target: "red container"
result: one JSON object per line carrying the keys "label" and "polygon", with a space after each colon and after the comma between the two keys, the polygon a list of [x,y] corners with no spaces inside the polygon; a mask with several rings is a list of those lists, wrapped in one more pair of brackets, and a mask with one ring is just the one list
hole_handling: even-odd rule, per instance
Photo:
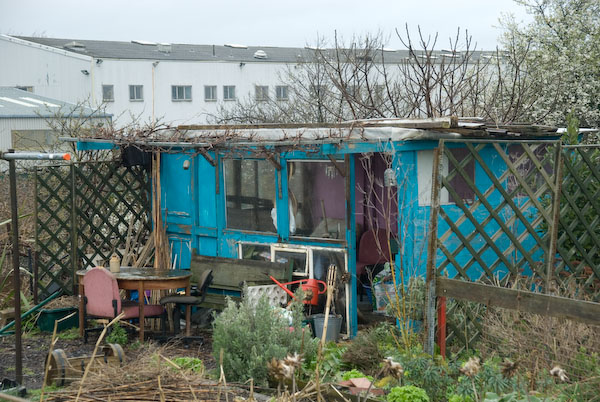
{"label": "red container", "polygon": [[[305,304],[318,305],[318,295],[326,293],[327,286],[325,282],[314,279],[304,279],[296,281],[285,283],[281,283],[274,278],[275,277],[270,276],[271,280],[272,280],[285,291],[293,298],[295,298],[293,293],[287,288],[287,285],[297,284],[301,284],[303,291],[307,293],[310,291],[311,295],[310,299],[304,301]],[[322,290],[319,289],[320,285],[324,285]]]}

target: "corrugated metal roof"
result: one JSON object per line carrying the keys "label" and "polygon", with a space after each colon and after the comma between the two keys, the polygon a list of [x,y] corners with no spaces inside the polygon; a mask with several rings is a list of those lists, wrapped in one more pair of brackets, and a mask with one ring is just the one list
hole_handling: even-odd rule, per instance
{"label": "corrugated metal roof", "polygon": [[[222,61],[245,62],[274,62],[293,63],[311,60],[315,53],[315,48],[282,47],[262,46],[226,45],[168,44],[143,41],[137,40],[128,42],[120,41],[111,41],[51,38],[14,36],[19,39],[68,51],[97,58],[116,59],[143,59],[189,61]],[[385,48],[383,54],[387,62],[398,63],[405,60],[408,56],[408,50],[392,50]],[[446,51],[436,51],[433,59],[437,60],[446,57],[457,57]],[[478,52],[473,52],[473,60],[478,59],[483,53],[491,54],[495,52]],[[266,53],[266,58],[256,58],[256,54],[262,55],[261,51]],[[333,49],[324,50],[324,52],[333,54]]]}
{"label": "corrugated metal roof", "polygon": [[80,106],[50,98],[40,96],[30,92],[11,87],[0,87],[0,118],[41,118],[56,117],[58,113],[63,116],[78,117],[86,117],[94,115],[97,117],[110,117],[110,114],[96,112],[90,108]]}

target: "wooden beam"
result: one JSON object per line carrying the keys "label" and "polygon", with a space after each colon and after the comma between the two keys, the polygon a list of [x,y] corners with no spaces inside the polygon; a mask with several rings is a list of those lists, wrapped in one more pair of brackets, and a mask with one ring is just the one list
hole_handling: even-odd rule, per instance
{"label": "wooden beam", "polygon": [[278,160],[274,157],[273,153],[269,152],[266,148],[267,147],[262,147],[263,151],[265,154],[267,160],[279,171],[281,171],[282,167]]}
{"label": "wooden beam", "polygon": [[216,166],[216,162],[214,158],[209,155],[205,148],[198,148],[198,152],[206,159],[206,161],[214,167]]}
{"label": "wooden beam", "polygon": [[345,178],[346,176],[346,172],[344,168],[339,164],[333,155],[327,155],[329,159],[335,167],[338,172],[341,176]]}
{"label": "wooden beam", "polygon": [[436,280],[436,292],[438,296],[476,302],[491,306],[526,312],[535,314],[565,318],[592,325],[600,325],[600,303],[569,299],[564,297],[543,294],[464,281],[439,277]]}

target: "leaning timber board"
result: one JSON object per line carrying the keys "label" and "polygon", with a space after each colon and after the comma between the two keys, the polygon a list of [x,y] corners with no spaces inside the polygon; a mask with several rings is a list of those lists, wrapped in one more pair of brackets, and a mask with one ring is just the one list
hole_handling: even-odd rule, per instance
{"label": "leaning timber board", "polygon": [[275,263],[267,261],[261,261],[242,259],[235,259],[219,257],[212,257],[197,255],[193,255],[190,267],[192,274],[192,282],[198,282],[198,279],[204,271],[212,268],[213,280],[210,286],[212,288],[226,289],[240,291],[240,287],[243,282],[258,284],[266,284],[273,283],[269,278],[269,274],[279,281],[287,282],[291,277],[291,272],[288,264]]}

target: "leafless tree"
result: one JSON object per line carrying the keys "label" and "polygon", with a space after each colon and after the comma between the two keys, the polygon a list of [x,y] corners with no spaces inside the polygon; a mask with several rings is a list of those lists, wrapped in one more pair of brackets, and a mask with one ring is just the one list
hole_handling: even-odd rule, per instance
{"label": "leafless tree", "polygon": [[403,45],[405,54],[400,61],[396,52],[392,59],[382,33],[353,38],[347,44],[335,34],[332,46],[328,47],[323,39],[303,52],[297,63],[288,66],[280,77],[281,84],[289,87],[290,99],[285,102],[276,99],[258,100],[250,97],[236,103],[233,107],[222,106],[212,120],[218,123],[331,123],[356,119],[381,118],[426,118],[453,115],[483,117],[501,124],[512,122],[524,117],[535,100],[534,93],[539,90],[539,85],[527,75],[522,63],[529,50],[527,47],[511,48],[511,52],[500,51],[492,52],[476,51],[472,37],[458,29],[455,38],[449,38],[447,49],[437,51],[438,35],[426,36],[419,28],[417,39],[412,38],[407,24],[404,33],[395,32]]}

